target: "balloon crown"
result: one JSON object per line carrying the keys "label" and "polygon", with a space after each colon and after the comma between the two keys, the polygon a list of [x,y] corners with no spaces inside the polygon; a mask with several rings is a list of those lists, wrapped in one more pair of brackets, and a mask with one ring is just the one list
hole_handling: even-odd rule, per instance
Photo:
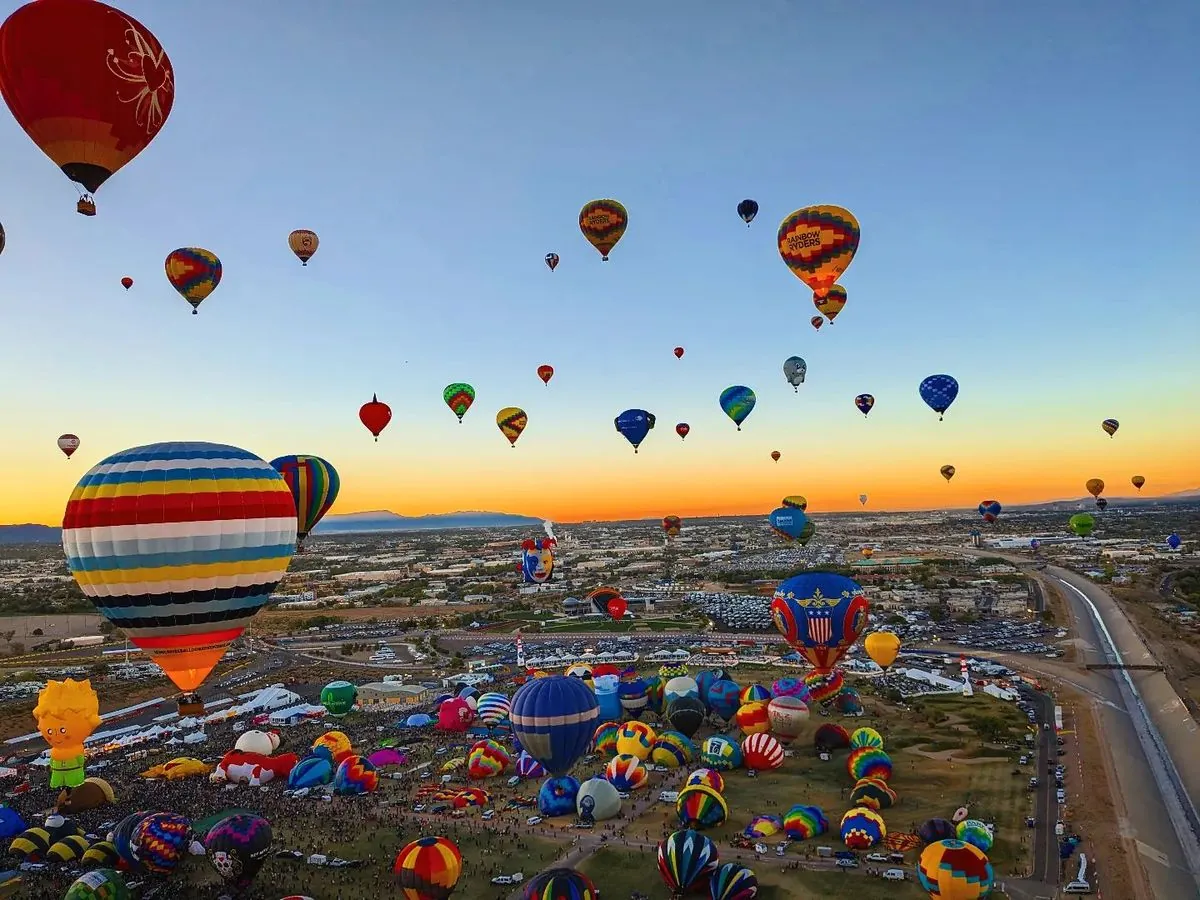
{"label": "balloon crown", "polygon": [[80,715],[91,723],[93,727],[98,726],[101,721],[98,708],[98,698],[88,679],[81,681],[67,679],[63,681],[49,681],[39,695],[38,703],[33,710],[33,716],[40,722],[42,717],[52,712],[70,711]]}

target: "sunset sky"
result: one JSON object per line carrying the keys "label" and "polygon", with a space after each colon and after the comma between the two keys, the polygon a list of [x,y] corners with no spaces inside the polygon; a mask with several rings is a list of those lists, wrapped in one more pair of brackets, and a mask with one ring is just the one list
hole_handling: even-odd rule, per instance
{"label": "sunset sky", "polygon": [[[337,466],[343,485],[335,514],[385,508],[406,515],[476,509],[575,519],[769,512],[785,494],[806,494],[812,514],[856,508],[862,492],[875,510],[1018,503],[1083,496],[1085,479],[1103,477],[1111,497],[1130,496],[1129,476],[1145,475],[1147,496],[1200,487],[1198,308],[1200,108],[1200,4],[1175,0],[1146,5],[1069,0],[1025,13],[1010,5],[933,2],[871,5],[780,0],[695,6],[618,2],[581,7],[541,0],[496,4],[315,3],[119,2],[160,37],[176,69],[176,106],[156,142],[97,192],[98,217],[76,216],[74,188],[0,107],[2,391],[0,523],[57,523],[76,479],[106,455],[138,444],[179,439],[233,443],[268,459],[287,453],[317,453]],[[817,202],[847,206],[861,221],[862,247],[843,279],[850,301],[835,323],[813,332],[811,294],[777,256],[776,227],[791,210]],[[164,279],[163,258],[177,246],[205,246],[223,259],[225,280],[195,315]],[[606,264],[577,229],[580,206],[602,196],[623,201],[631,223]],[[957,376],[962,392],[943,422],[918,399],[921,378],[941,371]],[[648,408],[659,422],[636,456],[612,420],[627,407]],[[748,384],[759,402],[739,434],[717,405],[722,388]],[[374,392],[394,410],[392,423],[375,444],[356,414]],[[473,383],[479,398],[460,426],[441,398],[452,381]],[[319,232],[321,248],[307,269],[287,250],[288,231],[302,226]],[[528,410],[529,428],[511,450],[493,420],[508,405]],[[808,361],[808,380],[796,394],[782,376],[782,360],[796,353]],[[83,445],[69,462],[54,446],[60,432],[78,433]],[[734,210],[748,196],[762,207],[748,230]],[[861,391],[878,401],[866,421],[852,403]],[[548,388],[534,374],[542,362],[558,371]],[[1099,428],[1105,416],[1122,422],[1114,440]],[[950,486],[937,473],[947,462],[959,470]],[[562,257],[554,274],[542,262],[549,250]]]}

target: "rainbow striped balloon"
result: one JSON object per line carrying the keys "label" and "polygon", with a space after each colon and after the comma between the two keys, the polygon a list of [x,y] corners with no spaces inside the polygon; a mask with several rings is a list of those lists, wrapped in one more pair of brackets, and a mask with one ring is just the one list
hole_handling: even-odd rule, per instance
{"label": "rainbow striped balloon", "polygon": [[101,613],[153,659],[182,691],[195,691],[282,579],[296,547],[297,519],[293,499],[282,478],[258,456],[232,446],[200,442],[178,442],[135,447],[110,456],[85,473],[72,493],[64,512],[62,539],[68,565],[79,586]]}

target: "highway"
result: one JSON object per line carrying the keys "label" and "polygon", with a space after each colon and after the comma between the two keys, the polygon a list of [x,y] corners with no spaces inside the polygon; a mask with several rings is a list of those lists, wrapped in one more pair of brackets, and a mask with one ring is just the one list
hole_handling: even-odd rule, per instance
{"label": "highway", "polygon": [[[1194,741],[1187,748],[1179,745],[1190,733],[1182,705],[1162,673],[1113,670],[1098,673],[1101,677],[1088,680],[1103,699],[1096,707],[1104,740],[1113,763],[1125,813],[1119,824],[1122,835],[1134,841],[1154,899],[1196,897],[1200,891],[1200,845],[1189,820],[1194,813],[1186,793],[1181,797],[1182,775],[1172,776],[1172,758],[1184,761],[1189,775],[1198,761]],[[1054,579],[1071,608],[1077,635],[1083,640],[1079,648],[1080,664],[1147,664],[1154,659],[1114,600],[1103,588],[1068,570],[1050,566],[1040,575]],[[1086,790],[1086,786],[1068,783],[1068,790]],[[1086,822],[1077,823],[1086,835]]]}

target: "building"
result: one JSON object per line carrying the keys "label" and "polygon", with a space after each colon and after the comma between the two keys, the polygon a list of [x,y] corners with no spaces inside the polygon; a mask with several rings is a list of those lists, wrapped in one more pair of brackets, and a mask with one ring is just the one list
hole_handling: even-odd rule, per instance
{"label": "building", "polygon": [[442,686],[448,688],[452,688],[458,685],[463,685],[476,687],[482,684],[487,684],[493,681],[492,676],[486,673],[475,672],[473,673],[463,673],[449,676],[442,679]]}
{"label": "building", "polygon": [[431,691],[422,685],[391,682],[374,682],[358,686],[357,691],[357,702],[363,712],[387,711],[406,708],[426,703],[432,699]]}

